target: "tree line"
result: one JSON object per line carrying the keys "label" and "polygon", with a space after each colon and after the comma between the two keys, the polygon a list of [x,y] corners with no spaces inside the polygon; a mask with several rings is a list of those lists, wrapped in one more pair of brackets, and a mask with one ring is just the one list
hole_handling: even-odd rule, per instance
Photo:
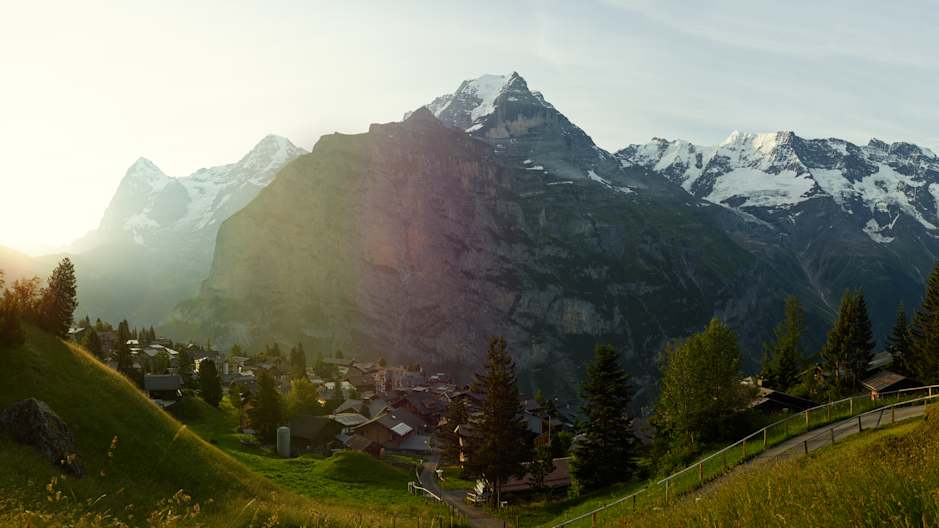
{"label": "tree line", "polygon": [[23,322],[35,325],[59,337],[66,337],[73,322],[74,312],[77,306],[77,287],[74,266],[68,257],[59,262],[43,286],[38,277],[16,280],[8,289],[6,285],[4,273],[0,270],[0,290],[3,294],[0,303],[0,347],[11,347],[24,343],[25,336],[22,326]]}

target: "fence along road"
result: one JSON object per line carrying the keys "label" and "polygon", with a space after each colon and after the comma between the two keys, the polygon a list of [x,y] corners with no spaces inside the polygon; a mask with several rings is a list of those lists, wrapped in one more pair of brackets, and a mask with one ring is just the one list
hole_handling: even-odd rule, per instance
{"label": "fence along road", "polygon": [[[881,393],[871,392],[820,405],[792,415],[756,431],[718,451],[638,491],[600,507],[557,524],[552,528],[562,528],[588,518],[595,525],[598,514],[625,503],[635,510],[642,506],[667,506],[670,500],[679,495],[692,491],[721,476],[742,463],[754,459],[774,459],[806,453],[823,445],[830,445],[832,436],[837,440],[861,430],[922,415],[926,405],[939,397],[939,385],[925,386]],[[828,425],[833,425],[816,435],[803,439],[802,435]],[[823,438],[828,434],[828,444]]]}

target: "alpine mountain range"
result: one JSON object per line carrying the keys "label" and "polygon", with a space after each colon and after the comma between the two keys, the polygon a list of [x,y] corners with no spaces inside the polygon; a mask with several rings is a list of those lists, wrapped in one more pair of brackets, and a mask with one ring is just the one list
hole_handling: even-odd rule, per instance
{"label": "alpine mountain range", "polygon": [[918,305],[923,284],[939,252],[939,156],[910,143],[856,145],[840,139],[807,139],[787,131],[762,134],[733,133],[716,147],[658,138],[611,153],[600,147],[516,73],[471,79],[393,123],[372,125],[365,134],[327,134],[307,153],[283,138],[268,136],[238,163],[201,170],[185,178],[169,178],[150,161],[139,159],[128,171],[97,229],[72,246],[80,287],[78,313],[159,325],[163,333],[181,339],[210,339],[219,346],[302,342],[307,350],[423,363],[471,372],[486,349],[489,336],[504,335],[519,367],[522,390],[537,386],[561,396],[572,396],[597,343],[613,343],[643,392],[653,387],[664,342],[693,333],[717,316],[740,335],[746,369],[756,370],[787,295],[796,294],[807,311],[807,352],[817,351],[846,288],[864,288],[878,339],[885,337],[900,301],[911,309]]}

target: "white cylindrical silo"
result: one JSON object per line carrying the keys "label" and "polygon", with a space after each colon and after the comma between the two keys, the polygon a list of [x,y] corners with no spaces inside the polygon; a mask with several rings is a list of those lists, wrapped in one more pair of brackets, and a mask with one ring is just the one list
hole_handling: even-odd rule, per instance
{"label": "white cylindrical silo", "polygon": [[283,457],[290,457],[290,428],[285,426],[277,428],[277,453]]}

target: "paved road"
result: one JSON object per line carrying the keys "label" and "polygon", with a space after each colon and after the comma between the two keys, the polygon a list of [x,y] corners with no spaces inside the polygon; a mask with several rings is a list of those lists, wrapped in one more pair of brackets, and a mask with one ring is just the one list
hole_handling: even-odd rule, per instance
{"label": "paved road", "polygon": [[[828,426],[813,430],[785,441],[765,451],[754,458],[753,462],[763,462],[779,459],[800,456],[831,444],[858,433],[858,417],[852,417]],[[872,429],[880,425],[890,425],[895,418],[896,422],[924,415],[924,405],[914,405],[895,408],[895,415],[889,408],[882,411],[862,416],[861,423],[863,430]]]}
{"label": "paved road", "polygon": [[440,488],[437,480],[436,473],[438,462],[438,456],[434,455],[430,460],[424,463],[420,477],[422,486],[439,496],[463,515],[470,526],[474,528],[504,528],[505,524],[503,520],[493,517],[481,506],[473,506],[465,503],[466,490],[444,490]]}

